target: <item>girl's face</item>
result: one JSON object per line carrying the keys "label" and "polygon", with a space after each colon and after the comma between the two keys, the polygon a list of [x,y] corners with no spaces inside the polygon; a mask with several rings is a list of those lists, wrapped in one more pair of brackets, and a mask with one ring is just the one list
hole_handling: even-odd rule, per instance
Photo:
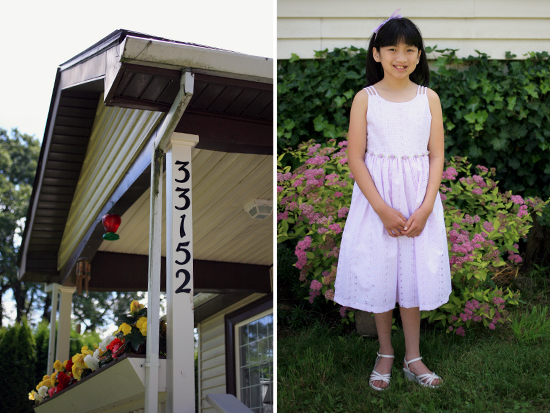
{"label": "girl's face", "polygon": [[373,48],[373,56],[375,61],[381,63],[386,77],[388,75],[399,79],[407,77],[414,71],[419,62],[421,51],[419,51],[417,47],[408,45],[404,43],[399,43],[397,46],[391,46],[381,47],[380,52],[375,48]]}

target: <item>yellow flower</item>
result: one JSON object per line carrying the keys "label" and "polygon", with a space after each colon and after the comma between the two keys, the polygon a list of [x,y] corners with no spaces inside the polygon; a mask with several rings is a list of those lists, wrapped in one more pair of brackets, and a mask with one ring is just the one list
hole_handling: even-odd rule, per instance
{"label": "yellow flower", "polygon": [[53,366],[55,370],[60,371],[63,367],[62,363],[58,360],[56,361],[55,362]]}
{"label": "yellow flower", "polygon": [[81,354],[76,354],[76,355],[72,357],[73,365],[73,373],[74,371],[74,366],[75,366],[79,369],[83,369],[87,368],[87,367],[84,361],[84,356]]}
{"label": "yellow flower", "polygon": [[30,392],[28,396],[29,396],[29,400],[33,400],[33,401],[35,400],[35,396],[36,392],[34,390]]}
{"label": "yellow flower", "polygon": [[93,355],[93,351],[89,350],[88,347],[89,346],[85,346],[81,348],[81,352],[84,357],[87,355]]}
{"label": "yellow flower", "polygon": [[81,375],[83,370],[80,368],[78,368],[76,364],[73,364],[72,369],[73,376],[76,380],[80,380],[81,379]]}
{"label": "yellow flower", "polygon": [[49,379],[51,377],[48,375],[44,375],[42,380],[44,381]]}
{"label": "yellow flower", "polygon": [[67,367],[66,367],[69,360],[67,360],[63,362],[63,367],[65,370],[66,372]]}
{"label": "yellow flower", "polygon": [[130,306],[131,313],[132,312],[138,312],[139,310],[144,308],[144,305],[139,303],[137,300],[133,300]]}
{"label": "yellow flower", "polygon": [[51,375],[50,380],[52,380],[55,386],[55,382],[57,381],[57,375],[59,372],[60,371],[56,371]]}
{"label": "yellow flower", "polygon": [[119,328],[117,332],[121,331],[123,332],[125,336],[131,333],[132,328],[131,327],[131,326],[125,323],[123,323]]}
{"label": "yellow flower", "polygon": [[36,386],[36,390],[39,390],[43,385],[44,387],[44,381],[42,381]]}
{"label": "yellow flower", "polygon": [[140,317],[136,324],[136,326],[140,331],[143,336],[146,336],[147,334],[147,318],[145,317]]}
{"label": "yellow flower", "polygon": [[55,385],[55,380],[53,379],[48,379],[50,380],[45,380],[43,383],[43,385],[49,388],[54,387]]}

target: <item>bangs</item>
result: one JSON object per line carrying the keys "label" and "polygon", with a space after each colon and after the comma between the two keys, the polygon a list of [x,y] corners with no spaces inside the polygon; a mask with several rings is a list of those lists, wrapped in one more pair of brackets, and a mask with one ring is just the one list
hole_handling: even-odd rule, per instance
{"label": "bangs", "polygon": [[374,46],[378,48],[382,47],[393,46],[403,43],[409,46],[414,46],[419,50],[424,50],[422,37],[418,28],[409,19],[403,18],[393,19],[387,22],[379,31],[374,42]]}

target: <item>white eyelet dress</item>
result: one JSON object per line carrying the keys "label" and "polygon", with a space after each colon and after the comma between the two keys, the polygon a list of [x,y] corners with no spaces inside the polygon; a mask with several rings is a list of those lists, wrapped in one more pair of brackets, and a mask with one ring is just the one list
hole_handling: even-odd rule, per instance
{"label": "white eyelet dress", "polygon": [[[422,310],[432,310],[447,302],[451,291],[451,280],[446,231],[442,203],[438,192],[432,211],[421,234],[413,239],[405,236],[390,237],[381,220],[355,183],[350,208],[343,233],[338,262],[334,301],[344,306],[375,313],[381,313],[393,309],[396,303],[405,308],[418,307]],[[429,153],[427,149],[431,127],[431,114],[425,87],[419,87],[415,98],[411,101],[400,103],[386,101],[377,94],[373,86],[365,88],[369,92],[367,118],[367,152],[365,156],[365,163],[380,195],[387,205],[400,211],[407,220],[422,204],[426,193],[429,176]]]}

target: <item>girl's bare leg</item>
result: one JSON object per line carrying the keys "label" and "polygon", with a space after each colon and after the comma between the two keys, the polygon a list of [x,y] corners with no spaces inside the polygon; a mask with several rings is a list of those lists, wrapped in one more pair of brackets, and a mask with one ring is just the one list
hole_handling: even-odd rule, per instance
{"label": "girl's bare leg", "polygon": [[[402,321],[404,333],[406,349],[405,358],[408,361],[418,357],[420,357],[419,343],[421,314],[418,307],[412,308],[408,308],[400,307],[400,313]],[[431,372],[424,364],[422,360],[409,364],[409,369],[416,375],[431,373]],[[432,384],[435,385],[439,385],[439,380],[435,379]]]}
{"label": "girl's bare leg", "polygon": [[[380,345],[379,350],[379,354],[393,355],[394,351],[391,342],[391,331],[393,310],[383,313],[375,313],[375,321]],[[375,367],[376,371],[381,374],[387,374],[391,372],[391,368],[393,363],[393,359],[385,358],[380,358],[380,359]],[[385,388],[389,385],[381,380],[377,380],[372,383],[377,387]]]}

